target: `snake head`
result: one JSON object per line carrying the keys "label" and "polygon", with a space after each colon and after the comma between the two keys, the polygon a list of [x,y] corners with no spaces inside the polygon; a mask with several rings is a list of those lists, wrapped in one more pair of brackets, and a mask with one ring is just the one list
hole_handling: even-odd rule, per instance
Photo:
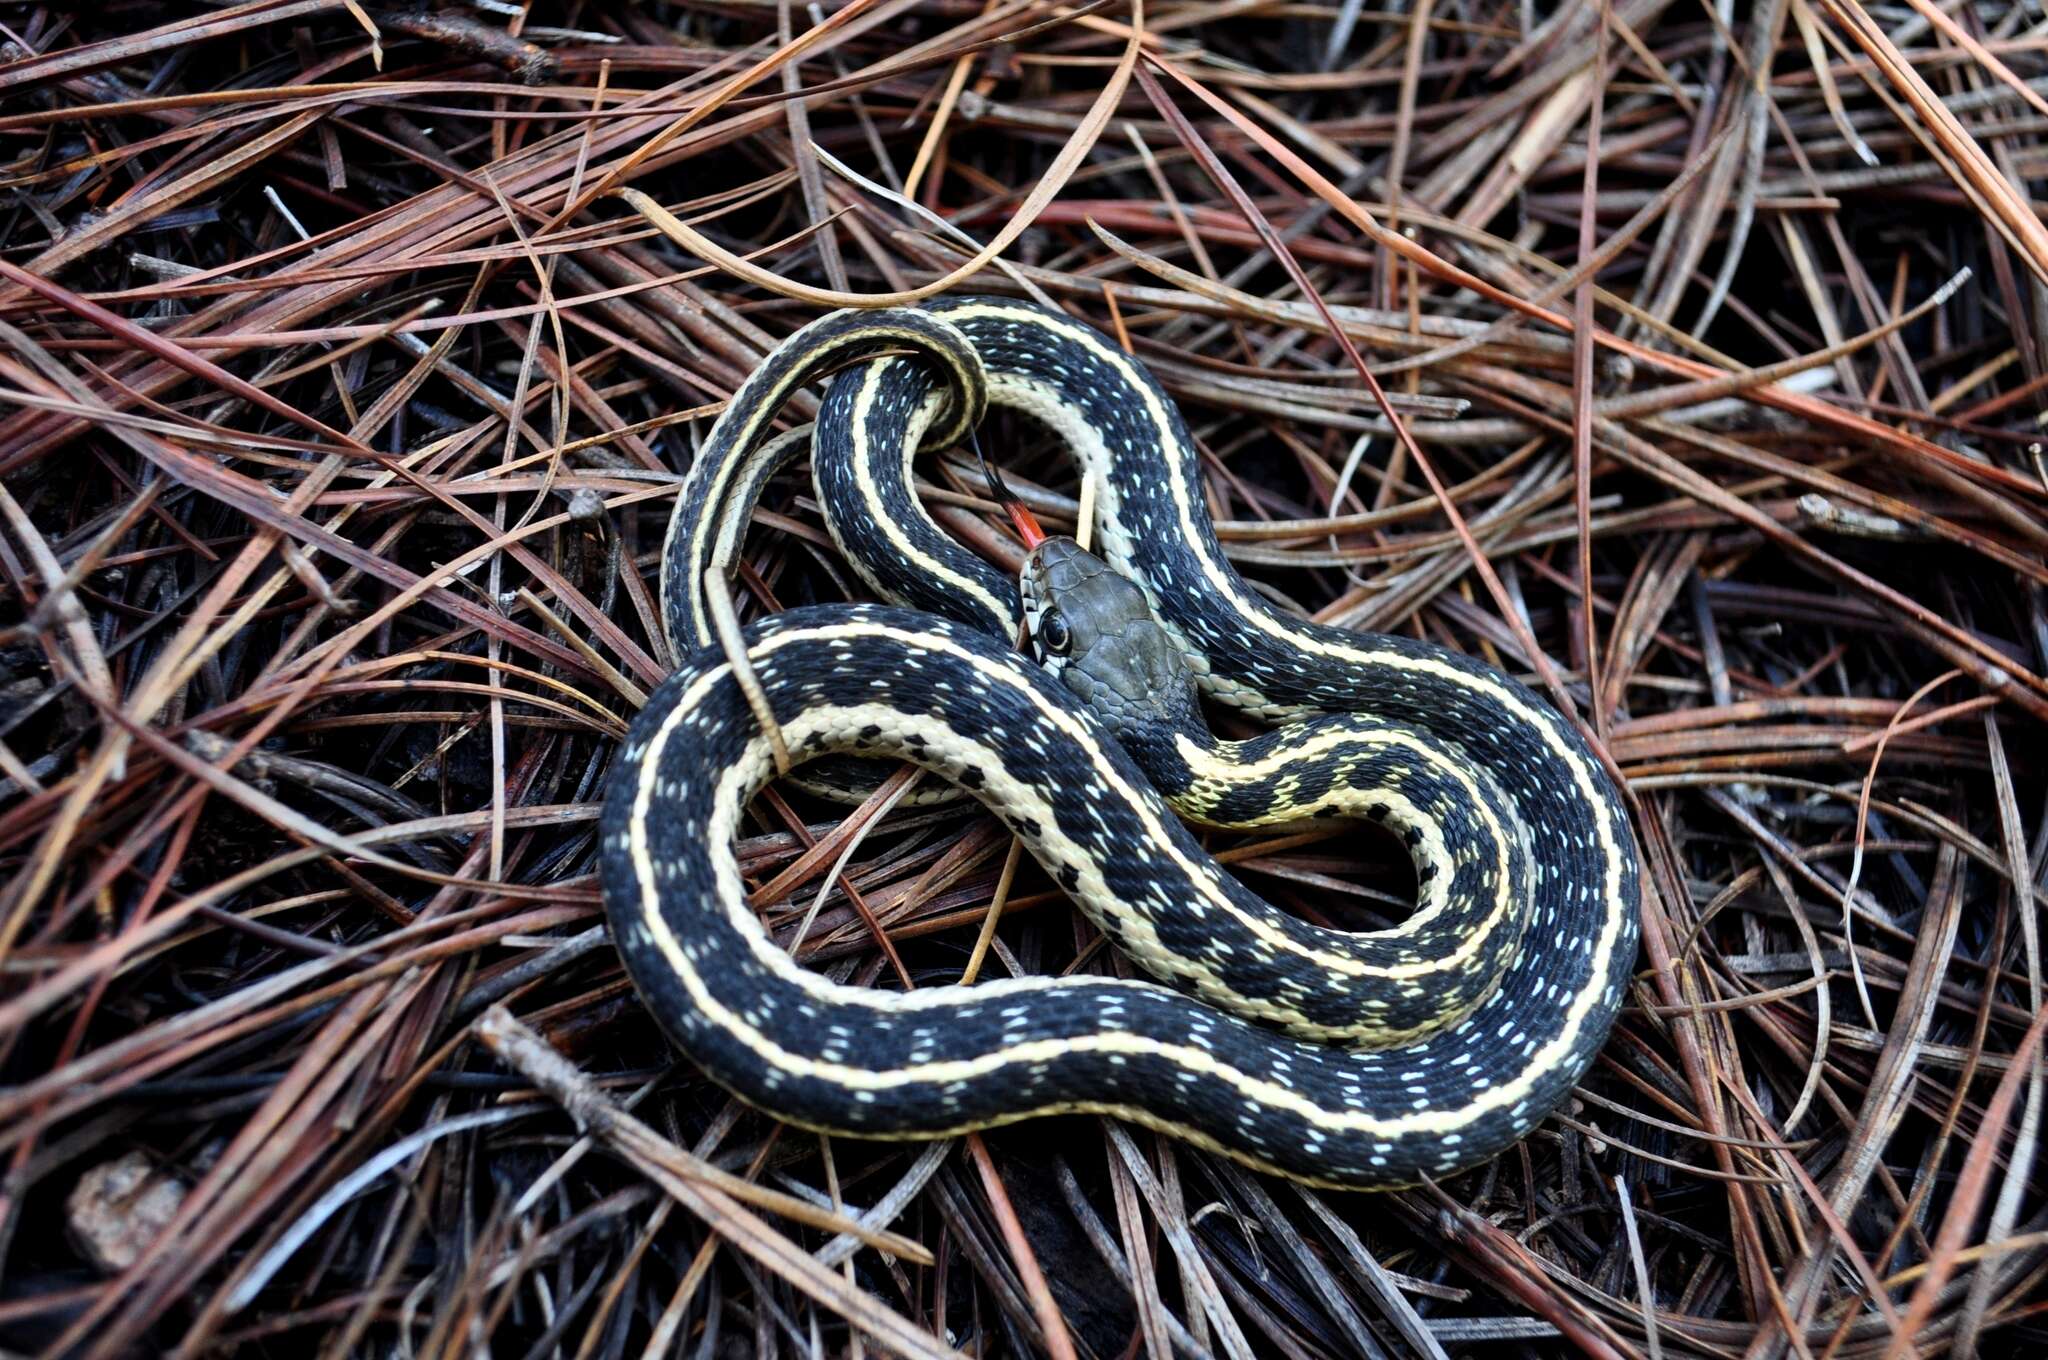
{"label": "snake head", "polygon": [[1089,708],[1131,752],[1198,721],[1194,684],[1180,647],[1155,616],[1140,588],[1069,538],[1051,536],[1032,548],[1019,579],[1027,635],[1035,659]]}

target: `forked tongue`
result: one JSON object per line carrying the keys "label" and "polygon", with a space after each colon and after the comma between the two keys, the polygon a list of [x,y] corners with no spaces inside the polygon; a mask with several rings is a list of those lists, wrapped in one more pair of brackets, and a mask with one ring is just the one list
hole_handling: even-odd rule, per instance
{"label": "forked tongue", "polygon": [[1026,548],[1034,549],[1048,537],[1029,509],[1004,483],[999,472],[986,457],[975,434],[970,433],[970,444],[982,469],[992,496],[1007,514]]}

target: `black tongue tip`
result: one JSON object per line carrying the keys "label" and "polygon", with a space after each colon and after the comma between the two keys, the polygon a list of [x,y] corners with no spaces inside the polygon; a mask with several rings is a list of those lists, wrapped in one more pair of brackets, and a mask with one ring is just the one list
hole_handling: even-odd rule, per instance
{"label": "black tongue tip", "polygon": [[979,443],[977,431],[969,431],[969,442],[983,473],[993,499],[1002,507],[1014,526],[1027,549],[1036,549],[1048,539],[1031,512],[1003,481],[999,472],[988,459]]}

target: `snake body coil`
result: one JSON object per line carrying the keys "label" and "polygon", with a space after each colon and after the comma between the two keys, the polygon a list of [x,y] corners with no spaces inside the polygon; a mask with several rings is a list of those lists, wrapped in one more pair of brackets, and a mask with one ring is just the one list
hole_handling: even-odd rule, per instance
{"label": "snake body coil", "polygon": [[[1569,723],[1499,672],[1428,644],[1317,627],[1285,616],[1250,591],[1223,558],[1201,500],[1195,449],[1173,405],[1138,364],[1084,325],[1024,303],[970,297],[907,313],[838,313],[802,330],[736,393],[683,489],[663,565],[664,612],[683,663],[636,719],[605,806],[600,867],[616,940],[635,982],[674,1039],[715,1081],[793,1123],[865,1136],[932,1137],[1057,1111],[1096,1110],[1152,1125],[1290,1177],[1349,1186],[1406,1183],[1494,1156],[1555,1107],[1599,1050],[1619,1006],[1636,942],[1637,872],[1629,830],[1612,787]],[[1024,978],[893,993],[841,986],[799,967],[769,939],[750,910],[731,845],[744,805],[773,772],[772,748],[704,606],[703,579],[730,564],[759,487],[800,445],[766,433],[784,396],[838,358],[908,345],[919,357],[872,359],[835,380],[813,437],[819,492],[834,534],[863,575],[890,597],[950,616],[870,605],[795,609],[746,630],[751,680],[795,756],[847,752],[920,762],[991,806],[1117,946],[1176,989],[1101,977]],[[1114,576],[1049,543],[1026,570],[1032,635],[1060,679],[1008,647],[1026,605],[1012,582],[943,536],[909,494],[910,454],[973,423],[981,395],[1048,424],[1100,480],[1099,539]],[[1405,836],[1422,884],[1419,911],[1395,930],[1356,935],[1314,928],[1276,911],[1223,872],[1182,827],[1154,782],[1197,819],[1234,826],[1330,812],[1379,817]],[[1210,697],[1270,719],[1329,714],[1243,744],[1214,743],[1186,708],[1134,712],[1164,681],[1124,695],[1129,638],[1152,627]],[[1065,614],[1049,647],[1048,608]]]}

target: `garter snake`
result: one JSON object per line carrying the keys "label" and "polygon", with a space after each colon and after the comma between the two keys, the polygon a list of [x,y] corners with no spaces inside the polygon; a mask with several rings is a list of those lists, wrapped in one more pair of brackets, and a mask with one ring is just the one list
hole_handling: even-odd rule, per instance
{"label": "garter snake", "polygon": [[[1448,650],[1401,637],[1356,634],[1294,619],[1252,591],[1225,560],[1202,500],[1197,452],[1177,409],[1140,364],[1084,324],[1020,301],[962,297],[913,311],[837,312],[798,331],[746,380],[712,431],[678,498],[662,568],[664,618],[681,665],[638,714],[613,775],[602,820],[600,871],[615,939],[637,988],[672,1038],[716,1082],[791,1123],[866,1137],[936,1137],[1058,1111],[1096,1111],[1138,1121],[1302,1181],[1353,1186],[1407,1184],[1489,1158],[1521,1137],[1561,1101],[1606,1039],[1635,957],[1638,885],[1633,843],[1617,794],[1571,724],[1506,675]],[[797,760],[841,752],[916,761],[989,805],[1112,942],[1169,986],[1103,977],[1014,978],[896,993],[844,986],[802,968],[768,938],[750,907],[732,844],[743,808],[775,771],[760,704]],[[1049,427],[1099,481],[1099,559],[1058,538],[1034,548],[1020,584],[943,535],[910,492],[911,455],[969,429],[985,403],[1016,409]],[[705,576],[729,567],[761,486],[808,441],[769,433],[783,400],[809,379],[860,359],[835,379],[808,440],[829,528],[859,572],[896,605],[805,606],[750,625],[737,673],[705,604]],[[1376,818],[1401,835],[1417,865],[1419,908],[1395,929],[1358,935],[1315,927],[1276,911],[1222,870],[1181,823],[1166,798],[1193,820],[1234,827],[1327,814]],[[1248,742],[1217,742],[1200,722],[1195,694],[1286,724]],[[1036,660],[1011,646],[1024,621]]]}

